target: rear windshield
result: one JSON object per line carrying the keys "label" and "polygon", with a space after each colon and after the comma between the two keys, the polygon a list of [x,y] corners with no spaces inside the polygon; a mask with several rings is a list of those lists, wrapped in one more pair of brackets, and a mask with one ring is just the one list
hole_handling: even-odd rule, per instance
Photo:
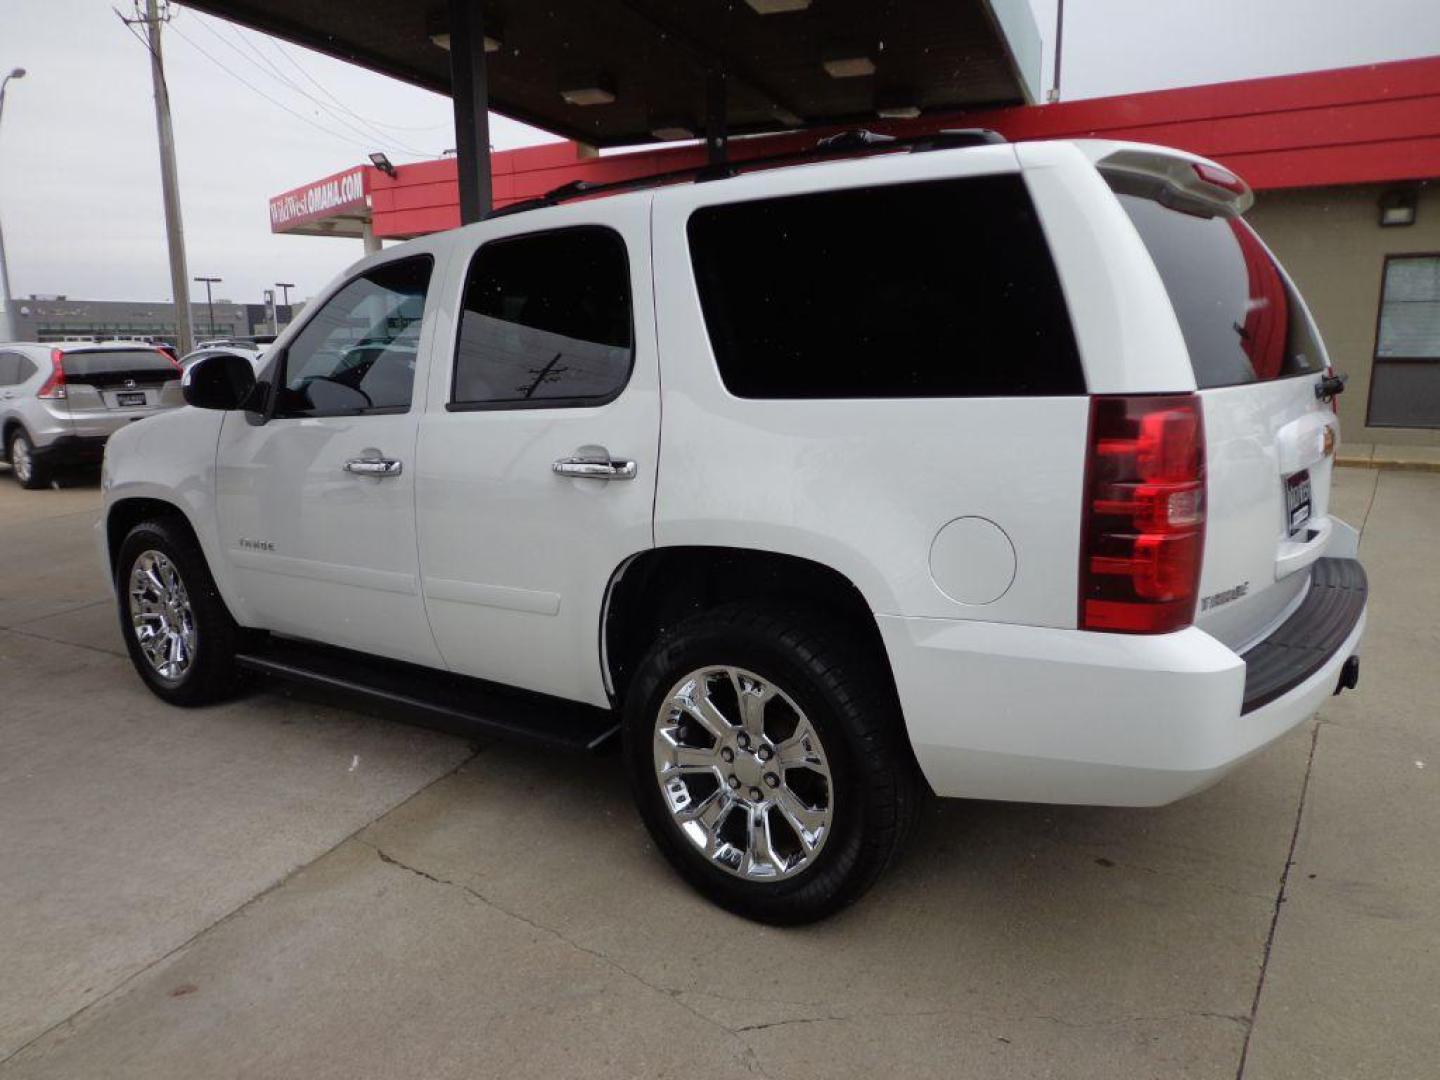
{"label": "rear windshield", "polygon": [[169,378],[179,376],[168,357],[158,351],[147,349],[118,350],[70,351],[64,352],[63,363],[66,379],[80,381],[90,378],[126,375]]}
{"label": "rear windshield", "polygon": [[1065,303],[1049,251],[1021,177],[1000,175],[822,192],[703,207],[690,216],[688,235],[704,318],[723,383],[733,395],[748,398],[894,398],[1073,395],[1086,389]]}
{"label": "rear windshield", "polygon": [[1178,318],[1199,389],[1246,384],[1318,372],[1322,362],[1318,343],[1297,297],[1249,225],[1241,219],[1222,216],[1207,217],[1166,206],[1143,196],[1121,193],[1117,196],[1135,225],[1158,270]]}

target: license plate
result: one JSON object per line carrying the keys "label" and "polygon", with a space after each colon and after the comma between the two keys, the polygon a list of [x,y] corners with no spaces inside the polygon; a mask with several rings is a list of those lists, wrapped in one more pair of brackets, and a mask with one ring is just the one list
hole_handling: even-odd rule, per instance
{"label": "license plate", "polygon": [[1301,530],[1310,520],[1312,507],[1312,493],[1310,476],[1307,469],[1289,476],[1286,480],[1286,504],[1289,534],[1293,535]]}
{"label": "license plate", "polygon": [[146,396],[144,392],[119,392],[117,395],[117,402],[119,406],[142,406],[146,404]]}

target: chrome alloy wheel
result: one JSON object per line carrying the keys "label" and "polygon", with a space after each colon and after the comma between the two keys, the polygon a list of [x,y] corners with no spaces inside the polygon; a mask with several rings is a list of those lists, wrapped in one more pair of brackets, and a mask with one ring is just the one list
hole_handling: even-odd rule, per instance
{"label": "chrome alloy wheel", "polygon": [[173,682],[180,680],[190,669],[195,656],[197,634],[194,615],[184,584],[174,563],[159,550],[146,550],[134,561],[129,578],[128,599],[132,630],[141,650],[153,669],[162,679]]}
{"label": "chrome alloy wheel", "polygon": [[830,767],[817,732],[790,696],[761,677],[741,668],[718,666],[696,670],[678,681],[667,695],[658,715],[653,739],[655,771],[665,804],[681,833],[716,866],[743,879],[775,881],[794,876],[808,867],[827,841],[833,828],[834,798]]}
{"label": "chrome alloy wheel", "polygon": [[17,480],[23,484],[27,484],[31,481],[33,473],[33,461],[31,449],[28,441],[24,436],[13,438],[10,450],[12,469]]}

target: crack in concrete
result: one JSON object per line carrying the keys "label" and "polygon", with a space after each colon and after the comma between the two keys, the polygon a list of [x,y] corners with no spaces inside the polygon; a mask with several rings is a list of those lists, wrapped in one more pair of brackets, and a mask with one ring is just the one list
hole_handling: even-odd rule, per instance
{"label": "crack in concrete", "polygon": [[238,917],[267,896],[281,888],[302,872],[336,850],[390,813],[396,811],[436,784],[461,771],[481,753],[483,748],[472,748],[471,753],[452,768],[424,784],[403,799],[364,822],[314,858],[291,869],[233,909],[197,931],[185,940],[125,977],[82,1007],[33,1036],[0,1059],[0,1068],[51,1034],[76,1022],[80,1017],[112,1000],[157,967],[186,950],[199,939]]}
{"label": "crack in concrete", "polygon": [[[746,1034],[777,1028],[824,1023],[844,1023],[859,1019],[910,1019],[932,1017],[965,1017],[1000,1025],[1039,1021],[1076,1029],[1106,1027],[1132,1023],[1169,1022],[1191,1018],[1216,1019],[1240,1025],[1249,1031],[1251,1016],[1203,1010],[1185,1010],[1164,1014],[1111,1017],[1088,1021],[1072,1020],[1048,1014],[1004,1016],[951,1007],[891,1012],[866,1011],[849,1013],[827,1012],[821,1015],[798,1017],[732,1027],[703,1013],[683,999],[688,993],[751,1005],[766,1003],[756,998],[733,998],[704,991],[691,991],[657,983],[628,967],[607,954],[495,901],[469,884],[440,877],[401,860],[360,836],[355,839],[375,851],[381,862],[438,885],[457,889],[489,908],[594,959],[650,991],[668,998],[702,1023],[741,1043],[737,1062],[758,1075],[769,1078],[756,1048],[745,1038]],[[805,1007],[806,1003],[773,1001],[777,1004]]]}
{"label": "crack in concrete", "polygon": [[1101,1028],[1133,1023],[1168,1022],[1190,1018],[1217,1019],[1245,1026],[1250,1025],[1250,1018],[1244,1015],[1200,1010],[1184,1010],[1171,1013],[1113,1017],[1084,1021],[1067,1019],[1049,1014],[1017,1015],[998,1015],[957,1008],[894,1012],[878,1012],[867,1010],[863,1013],[841,1014],[786,1019],[738,1027],[732,1030],[738,1033],[809,1024],[851,1021],[858,1018],[871,1019],[907,1019],[941,1017],[964,1017],[996,1024],[1015,1024],[1039,1021],[1074,1029]]}
{"label": "crack in concrete", "polygon": [[686,991],[656,983],[605,954],[494,900],[467,883],[439,877],[396,858],[377,845],[357,836],[356,840],[375,851],[378,858],[384,863],[417,876],[429,882],[459,890],[491,909],[598,961],[612,970],[653,992],[664,996],[703,1023],[740,1043],[740,1052],[736,1057],[737,1063],[768,1080],[769,1076],[752,1047],[733,1029],[701,1012],[682,999]]}
{"label": "crack in concrete", "polygon": [[1251,1041],[1254,1030],[1282,907],[1286,900],[1289,876],[1295,860],[1295,854],[1322,724],[1317,721],[1313,727],[1310,747],[1297,805],[1295,818],[1286,858],[1279,881],[1270,923],[1264,945],[1254,994],[1249,1014],[1250,1020],[1242,1046],[1236,1073],[1236,1080],[1243,1080]]}

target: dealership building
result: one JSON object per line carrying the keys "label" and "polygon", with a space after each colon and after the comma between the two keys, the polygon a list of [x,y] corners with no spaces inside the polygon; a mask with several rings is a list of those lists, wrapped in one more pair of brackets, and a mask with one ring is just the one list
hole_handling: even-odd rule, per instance
{"label": "dealership building", "polygon": [[[1073,102],[880,120],[864,125],[874,131],[902,136],[955,127],[992,127],[1012,140],[1083,137],[1117,138],[1173,146],[1215,159],[1245,177],[1257,194],[1249,219],[1295,278],[1320,324],[1335,368],[1351,377],[1338,402],[1348,442],[1440,446],[1440,71],[1440,58],[1423,59]],[[366,249],[460,225],[457,162],[444,159],[391,167],[357,166],[276,196],[270,203],[271,229],[279,232],[361,239]],[[494,202],[498,208],[577,181],[608,182],[703,165],[705,148],[689,143],[603,155],[571,141],[491,155]],[[812,146],[823,130],[731,140],[731,160]]]}
{"label": "dealership building", "polygon": [[[11,300],[17,340],[47,342],[122,340],[175,343],[176,317],[174,304],[168,301],[126,301],[74,299],[61,295],[33,295]],[[212,338],[240,338],[276,333],[275,323],[284,328],[302,305],[277,304],[273,315],[268,304],[246,304],[217,299],[212,310],[204,303],[191,303],[197,341]]]}

